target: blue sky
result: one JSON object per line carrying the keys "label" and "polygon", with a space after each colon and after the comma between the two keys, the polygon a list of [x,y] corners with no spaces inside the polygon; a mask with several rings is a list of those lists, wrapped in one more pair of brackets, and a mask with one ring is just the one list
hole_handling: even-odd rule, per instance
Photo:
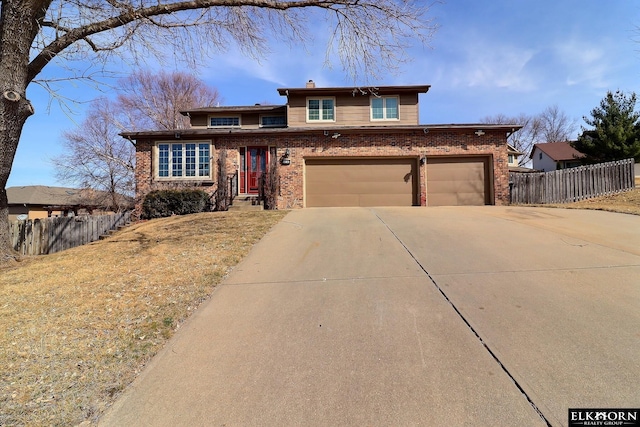
{"label": "blue sky", "polygon": [[[427,49],[417,45],[409,51],[412,61],[403,66],[399,74],[389,74],[374,83],[383,85],[430,84],[432,89],[420,99],[420,124],[474,123],[489,115],[537,114],[554,104],[580,125],[584,125],[582,118],[597,106],[608,90],[640,91],[640,4],[629,0],[614,0],[607,2],[568,0],[495,0],[482,2],[475,0],[451,0],[432,5],[431,15],[440,27]],[[214,57],[197,72],[203,80],[221,93],[224,105],[250,105],[267,102],[278,104],[287,101],[276,92],[277,87],[301,87],[311,78],[320,86],[350,86],[354,83],[336,62],[332,69],[323,68],[325,46],[317,42],[304,48],[275,45],[271,54],[259,62],[232,51]],[[37,112],[27,121],[7,186],[38,185],[70,185],[56,180],[50,160],[61,153],[61,132],[75,128],[82,120],[86,103],[69,104],[74,112],[68,113],[40,87],[32,86],[27,93]],[[90,86],[73,83],[62,83],[59,92],[62,97],[86,102],[97,96],[109,95],[108,87],[101,92]],[[65,70],[50,67],[44,76],[64,76]]]}

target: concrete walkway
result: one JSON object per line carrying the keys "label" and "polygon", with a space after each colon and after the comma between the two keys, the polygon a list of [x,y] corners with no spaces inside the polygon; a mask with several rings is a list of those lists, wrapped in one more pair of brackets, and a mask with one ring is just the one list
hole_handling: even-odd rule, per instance
{"label": "concrete walkway", "polygon": [[568,407],[640,407],[640,217],[601,212],[517,208],[453,208],[308,209],[292,211],[260,243],[177,334],[101,420],[102,426],[523,426],[566,425]]}

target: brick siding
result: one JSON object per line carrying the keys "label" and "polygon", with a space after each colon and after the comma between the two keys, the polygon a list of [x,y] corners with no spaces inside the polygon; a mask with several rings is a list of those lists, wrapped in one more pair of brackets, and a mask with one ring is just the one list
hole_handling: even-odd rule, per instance
{"label": "brick siding", "polygon": [[[376,133],[340,130],[341,136],[337,138],[326,136],[320,131],[312,131],[305,133],[283,132],[279,134],[251,135],[236,134],[211,136],[198,141],[210,139],[215,148],[212,160],[212,170],[217,171],[216,161],[222,148],[227,148],[227,173],[232,173],[239,168],[239,157],[238,148],[244,146],[265,146],[276,147],[278,159],[284,155],[285,150],[289,148],[291,165],[279,165],[280,187],[278,209],[300,208],[304,206],[303,192],[304,182],[304,159],[316,157],[412,157],[419,159],[425,156],[490,156],[493,175],[493,203],[500,205],[508,204],[509,197],[508,176],[508,159],[505,130],[486,130],[482,137],[475,134],[473,128],[463,129],[435,129],[426,134],[420,130]],[[137,208],[140,209],[143,198],[150,190],[180,186],[200,186],[211,194],[215,191],[215,175],[212,182],[205,183],[183,182],[174,183],[154,180],[152,174],[152,140],[138,140],[136,158],[136,194]],[[426,165],[419,165],[419,201],[422,206],[428,205],[426,186]]]}

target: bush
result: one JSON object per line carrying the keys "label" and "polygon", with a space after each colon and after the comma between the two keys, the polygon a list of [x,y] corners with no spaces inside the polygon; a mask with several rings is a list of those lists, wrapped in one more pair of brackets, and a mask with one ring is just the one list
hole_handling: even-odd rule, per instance
{"label": "bush", "polygon": [[159,190],[153,191],[147,194],[144,199],[142,217],[144,219],[149,219],[167,217],[173,215],[183,215],[208,211],[211,210],[210,195],[204,191],[192,189],[184,190]]}

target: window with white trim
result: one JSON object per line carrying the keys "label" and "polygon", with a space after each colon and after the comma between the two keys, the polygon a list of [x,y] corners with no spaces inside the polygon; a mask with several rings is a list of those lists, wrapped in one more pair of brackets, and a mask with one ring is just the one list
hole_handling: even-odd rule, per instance
{"label": "window with white trim", "polygon": [[335,98],[307,98],[307,121],[315,122],[316,121],[335,121]]}
{"label": "window with white trim", "polygon": [[164,179],[211,179],[211,144],[207,142],[192,142],[182,143],[173,142],[169,143],[157,143],[157,178]]}
{"label": "window with white trim", "polygon": [[209,117],[209,128],[228,128],[239,127],[241,126],[240,121],[240,116],[231,116],[227,117]]}
{"label": "window with white trim", "polygon": [[397,96],[380,96],[380,97],[371,97],[371,120],[399,120],[399,101]]}
{"label": "window with white trim", "polygon": [[286,119],[284,115],[272,115],[274,116],[266,115],[262,115],[260,118],[260,127],[286,127]]}

